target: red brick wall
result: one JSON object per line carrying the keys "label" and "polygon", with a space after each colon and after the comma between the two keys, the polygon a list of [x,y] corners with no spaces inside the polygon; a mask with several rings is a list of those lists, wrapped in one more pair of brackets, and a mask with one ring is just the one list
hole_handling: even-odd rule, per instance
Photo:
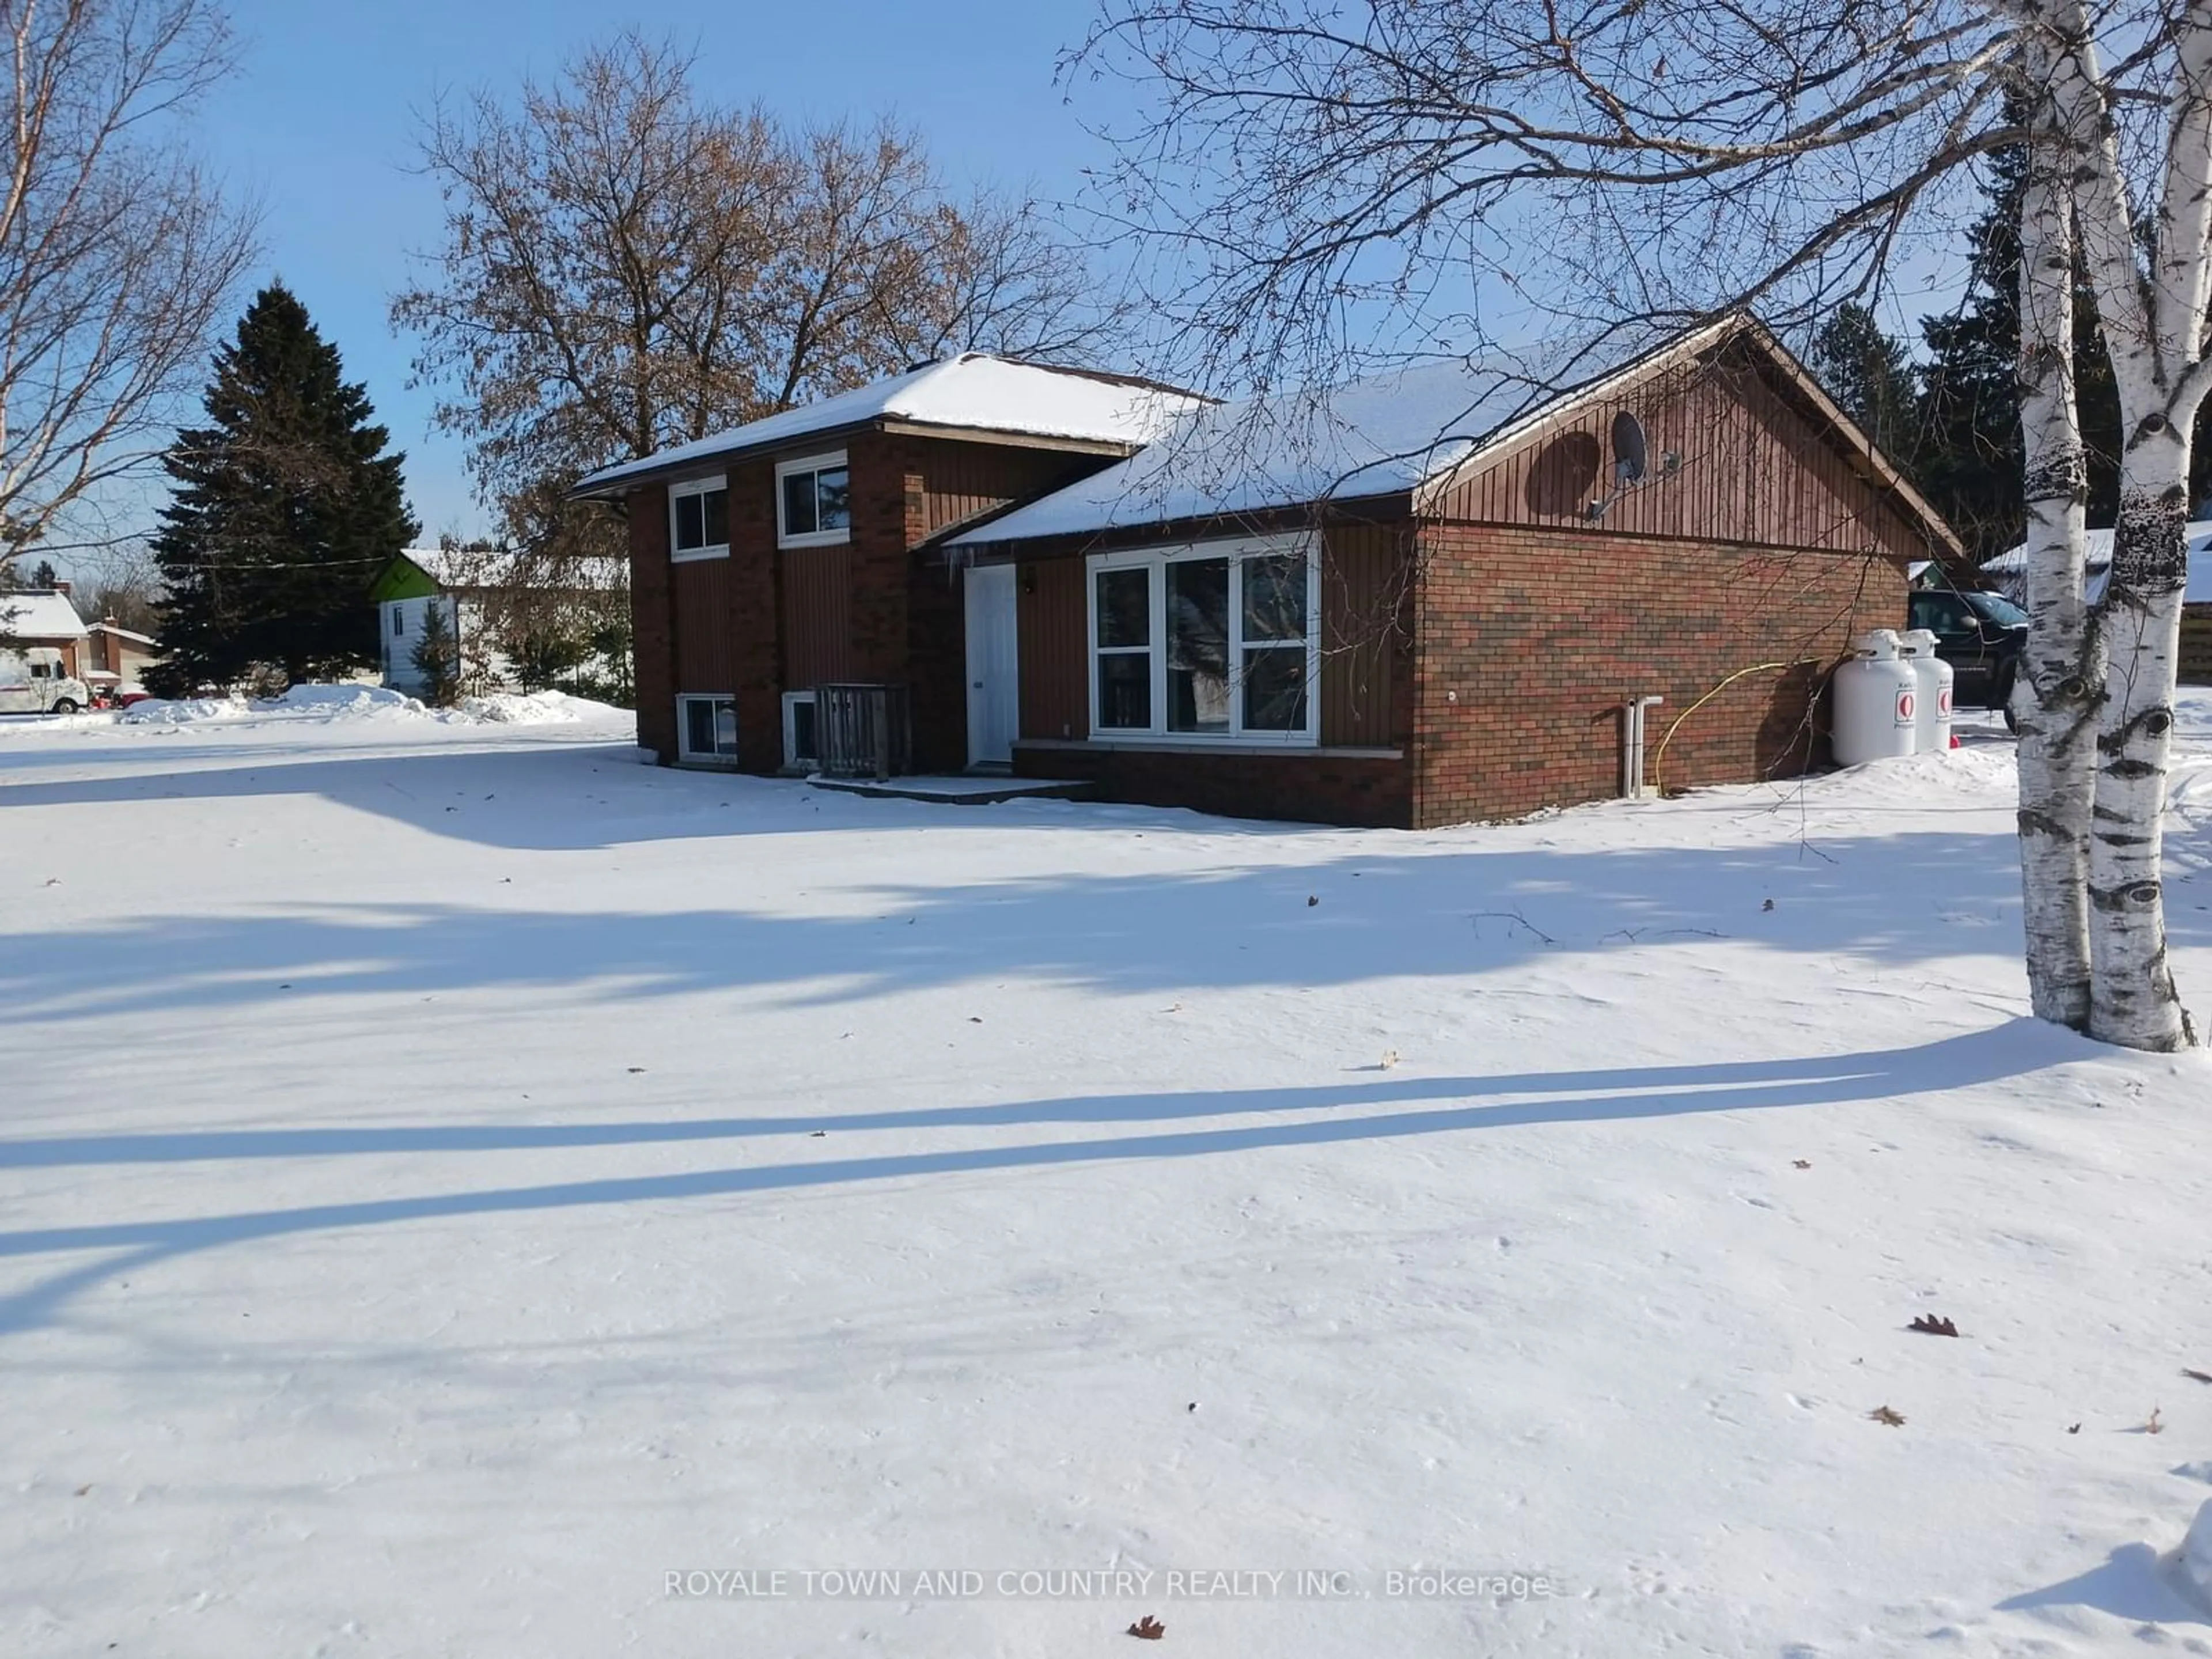
{"label": "red brick wall", "polygon": [[665,763],[676,759],[674,636],[668,542],[667,494],[664,487],[651,486],[629,494],[627,501],[638,741]]}
{"label": "red brick wall", "polygon": [[[1671,787],[1797,774],[1826,754],[1814,707],[1824,677],[1856,630],[1898,624],[1905,611],[1905,580],[1899,562],[1870,556],[1765,550],[1586,532],[1431,523],[1420,534],[1419,605],[1414,654],[1413,822],[1422,827],[1517,814],[1614,795],[1619,788],[1621,701],[1631,695],[1662,695],[1667,702],[1648,715],[1646,779],[1668,730],[1686,714],[1666,750],[1661,781]],[[1731,673],[1774,660],[1790,666],[1752,673],[1715,692]]]}
{"label": "red brick wall", "polygon": [[1384,827],[1405,827],[1412,821],[1411,770],[1403,760],[1389,757],[1286,751],[1137,750],[1024,742],[1016,747],[1013,769],[1019,776],[1093,781],[1107,799],[1187,808],[1233,817]]}

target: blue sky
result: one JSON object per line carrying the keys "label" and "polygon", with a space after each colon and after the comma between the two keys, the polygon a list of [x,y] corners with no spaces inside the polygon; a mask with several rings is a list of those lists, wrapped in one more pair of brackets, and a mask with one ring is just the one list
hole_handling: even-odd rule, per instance
{"label": "blue sky", "polygon": [[430,430],[432,392],[407,387],[412,342],[394,336],[386,319],[390,296],[408,280],[409,256],[436,245],[441,216],[435,185],[410,173],[419,116],[441,88],[512,90],[526,76],[548,77],[576,48],[630,25],[696,46],[701,86],[734,105],[760,101],[805,121],[893,112],[921,131],[951,181],[987,181],[1063,200],[1102,154],[1053,82],[1055,54],[1080,38],[1092,15],[1090,0],[815,0],[780,6],[551,0],[232,0],[245,51],[241,73],[205,106],[197,127],[199,148],[264,207],[265,276],[279,275],[299,294],[407,453],[410,492],[427,532],[483,527],[485,517],[471,498],[459,446]]}

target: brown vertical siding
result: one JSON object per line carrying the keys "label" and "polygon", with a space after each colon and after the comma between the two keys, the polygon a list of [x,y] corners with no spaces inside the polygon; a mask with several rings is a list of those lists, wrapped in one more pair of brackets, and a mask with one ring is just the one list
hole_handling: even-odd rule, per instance
{"label": "brown vertical siding", "polygon": [[1410,635],[1406,625],[1410,600],[1412,526],[1398,525],[1332,526],[1325,532],[1321,574],[1321,742],[1324,746],[1388,747],[1399,741],[1395,691]]}
{"label": "brown vertical siding", "polygon": [[1017,576],[1020,725],[1021,737],[1032,739],[1080,739],[1088,738],[1088,630],[1085,560],[1068,556],[1023,565]]}
{"label": "brown vertical siding", "polygon": [[715,613],[737,703],[740,766],[750,771],[770,773],[782,766],[781,693],[784,689],[780,622],[782,569],[776,548],[772,462],[754,457],[734,464],[728,471],[730,554],[721,606]]}
{"label": "brown vertical siding", "polygon": [[1111,465],[1114,457],[1060,453],[1050,450],[945,440],[909,440],[910,461],[922,484],[918,540],[1013,501],[1031,499]]}
{"label": "brown vertical siding", "polygon": [[823,682],[853,679],[858,674],[852,647],[850,606],[852,579],[850,550],[848,545],[786,550],[781,553],[783,577],[781,599],[786,689],[800,690]]}
{"label": "brown vertical siding", "polygon": [[675,624],[675,691],[732,693],[738,676],[727,623],[731,583],[730,559],[717,558],[672,563],[671,568]]}
{"label": "brown vertical siding", "polygon": [[[1929,557],[1926,537],[1845,450],[1778,392],[1768,370],[1736,349],[1712,359],[1664,371],[1551,422],[1438,492],[1431,511],[1447,521],[1586,529],[1588,503],[1607,493],[1612,480],[1611,425],[1620,410],[1635,412],[1647,430],[1653,477],[1612,503],[1601,522],[1613,535],[1686,538],[1726,543]],[[1666,451],[1680,457],[1678,471],[1660,477]]]}

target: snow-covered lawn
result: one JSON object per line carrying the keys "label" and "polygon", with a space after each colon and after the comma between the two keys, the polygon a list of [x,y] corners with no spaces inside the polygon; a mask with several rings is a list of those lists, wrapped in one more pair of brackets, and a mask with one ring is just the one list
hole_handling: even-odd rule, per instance
{"label": "snow-covered lawn", "polygon": [[[9,1655],[1072,1656],[1128,1652],[1127,1625],[1157,1615],[1167,1652],[1263,1656],[2212,1653],[2212,1612],[2184,1598],[2171,1557],[2212,1480],[2212,1063],[2108,1054],[2024,1019],[2007,745],[1983,729],[1959,752],[1864,774],[1430,835],[1328,831],[1060,802],[941,806],[642,766],[621,721],[573,703],[460,720],[356,701],[0,727],[0,1651]],[[2212,1011],[2212,700],[2191,703],[2170,873],[2178,972]],[[1524,1594],[1392,1595],[1413,1568],[1529,1576]],[[897,1594],[842,1599],[807,1571],[902,1571]],[[1121,1569],[1088,1598],[1003,1573]],[[973,1569],[974,1601],[917,1588],[919,1569]]]}

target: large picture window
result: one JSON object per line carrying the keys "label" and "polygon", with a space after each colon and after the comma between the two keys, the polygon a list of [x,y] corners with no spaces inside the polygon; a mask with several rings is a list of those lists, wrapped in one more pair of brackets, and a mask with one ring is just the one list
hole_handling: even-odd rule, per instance
{"label": "large picture window", "polygon": [[717,477],[676,483],[670,488],[672,558],[678,561],[726,556],[728,550],[726,479]]}
{"label": "large picture window", "polygon": [[1101,739],[1125,736],[1311,744],[1318,738],[1314,688],[1318,676],[1316,571],[1310,538],[1279,538],[1260,542],[1199,544],[1092,556],[1090,562],[1092,731]]}
{"label": "large picture window", "polygon": [[829,544],[849,539],[849,475],[846,455],[842,452],[780,463],[777,468],[779,545],[786,547]]}

